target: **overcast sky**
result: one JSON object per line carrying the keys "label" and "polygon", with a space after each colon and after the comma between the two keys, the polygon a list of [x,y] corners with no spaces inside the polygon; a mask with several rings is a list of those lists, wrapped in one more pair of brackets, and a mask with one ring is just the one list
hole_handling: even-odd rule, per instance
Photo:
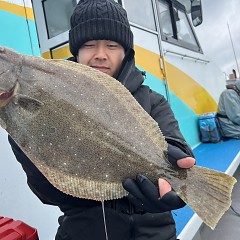
{"label": "overcast sky", "polygon": [[238,77],[238,70],[235,59],[234,55],[227,23],[229,24],[230,31],[232,38],[236,56],[239,68],[240,68],[240,0],[202,0],[203,12],[203,23],[199,26],[195,28],[198,38],[205,54],[218,65],[220,69],[224,72],[228,74],[232,73],[232,69],[236,70]]}

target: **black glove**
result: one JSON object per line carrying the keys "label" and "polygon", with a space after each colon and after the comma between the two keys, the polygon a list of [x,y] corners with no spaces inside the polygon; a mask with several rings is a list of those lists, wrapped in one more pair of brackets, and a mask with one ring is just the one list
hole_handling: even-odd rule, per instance
{"label": "black glove", "polygon": [[127,197],[131,203],[140,209],[141,209],[147,212],[153,213],[157,213],[169,211],[181,208],[185,206],[185,203],[178,197],[174,191],[167,192],[161,199],[159,193],[159,189],[146,177],[142,175],[137,175],[136,180],[130,179],[126,179],[123,183],[123,185],[124,189],[128,191],[129,193]]}
{"label": "black glove", "polygon": [[[137,175],[136,180],[132,179],[127,179],[123,182],[123,186],[125,190],[129,192],[128,198],[131,203],[137,207],[147,212],[154,213],[159,213],[173,210],[181,208],[185,206],[185,204],[181,198],[177,196],[177,194],[173,191],[168,192],[162,197],[160,197],[159,190],[148,178],[142,175]],[[168,152],[167,154],[169,162],[174,165],[177,165],[177,160],[187,157],[190,157],[190,155],[186,154],[179,148],[168,143]]]}
{"label": "black glove", "polygon": [[193,157],[191,156],[183,151],[183,150],[178,147],[174,146],[175,145],[168,144],[168,150],[166,155],[168,160],[172,165],[177,166],[177,161],[184,158],[189,157]]}

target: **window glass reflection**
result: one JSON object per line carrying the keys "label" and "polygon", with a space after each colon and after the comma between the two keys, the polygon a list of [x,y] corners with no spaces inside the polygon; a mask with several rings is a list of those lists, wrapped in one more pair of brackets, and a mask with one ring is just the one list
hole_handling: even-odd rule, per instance
{"label": "window glass reflection", "polygon": [[70,29],[70,16],[71,16],[75,6],[76,6],[76,0],[45,0],[42,2],[44,11],[46,24],[48,33],[48,37],[51,38],[56,36]]}
{"label": "window glass reflection", "polygon": [[153,9],[152,2],[151,0],[125,0],[124,3],[125,8],[127,12],[129,20],[132,22],[144,27],[152,30],[156,30],[156,26],[154,18],[154,13]]}
{"label": "window glass reflection", "polygon": [[173,30],[172,25],[170,12],[169,5],[165,2],[160,1],[159,3],[160,7],[160,22],[162,34],[167,37],[173,37]]}
{"label": "window glass reflection", "polygon": [[193,45],[197,45],[197,43],[194,36],[188,20],[185,13],[175,8],[174,9],[174,10],[177,14],[176,25],[177,29],[177,33],[178,39],[191,44]]}

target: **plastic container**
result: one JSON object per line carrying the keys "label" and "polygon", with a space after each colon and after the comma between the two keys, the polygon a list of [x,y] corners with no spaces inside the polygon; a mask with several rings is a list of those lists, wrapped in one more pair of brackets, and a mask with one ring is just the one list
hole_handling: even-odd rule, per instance
{"label": "plastic container", "polygon": [[199,116],[199,125],[201,140],[202,142],[207,143],[209,142],[216,143],[220,141],[221,141],[221,135],[217,117],[215,112],[210,112],[212,113],[206,113]]}
{"label": "plastic container", "polygon": [[21,221],[17,220],[16,221],[12,219],[0,216],[0,240],[38,240],[38,236],[37,231],[35,228],[33,228],[26,224]]}

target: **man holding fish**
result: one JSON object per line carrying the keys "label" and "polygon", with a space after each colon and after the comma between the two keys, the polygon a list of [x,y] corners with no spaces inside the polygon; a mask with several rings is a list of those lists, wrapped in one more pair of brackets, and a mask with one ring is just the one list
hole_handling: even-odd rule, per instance
{"label": "man holding fish", "polygon": [[[148,114],[157,122],[168,144],[168,159],[170,163],[181,168],[190,168],[196,163],[192,152],[181,133],[176,119],[168,103],[163,96],[153,91],[149,87],[142,85],[145,75],[135,67],[133,44],[133,37],[125,10],[117,3],[112,0],[80,0],[71,17],[71,29],[69,33],[69,42],[70,50],[73,56],[70,60],[89,66],[115,78],[125,86]],[[127,179],[123,182],[123,186],[130,194],[122,199],[104,201],[108,238],[114,240],[125,240],[129,239],[144,240],[176,240],[176,232],[174,220],[170,211],[184,206],[185,204],[172,189],[170,184],[165,179],[159,179],[157,187],[148,178],[139,174],[135,179]],[[9,140],[17,159],[22,165],[28,177],[28,183],[30,187],[43,203],[59,206],[64,215],[59,218],[59,228],[55,240],[85,240],[106,239],[103,223],[101,202],[77,198],[63,193],[53,186],[49,182],[32,163],[13,140],[9,136]]]}

